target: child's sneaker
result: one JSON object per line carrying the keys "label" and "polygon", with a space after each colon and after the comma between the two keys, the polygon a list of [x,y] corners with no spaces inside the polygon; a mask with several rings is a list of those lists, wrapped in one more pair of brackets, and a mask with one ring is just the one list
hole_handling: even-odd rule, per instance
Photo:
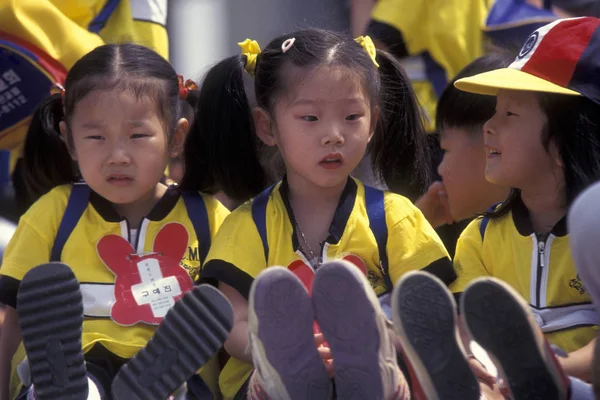
{"label": "child's sneaker", "polygon": [[280,267],[269,267],[258,275],[251,288],[249,298],[249,321],[250,347],[255,368],[252,385],[257,384],[261,386],[250,390],[262,394],[256,397],[283,400],[301,400],[305,399],[326,400],[331,396],[331,383],[321,357],[318,352],[313,332],[314,313],[312,304],[306,289],[299,279],[287,269]]}
{"label": "child's sneaker", "polygon": [[67,265],[60,263],[48,263],[35,267],[24,275],[17,296],[17,309],[21,334],[27,355],[35,396],[39,400],[53,400],[57,399],[74,400],[86,399],[88,394],[88,381],[82,347],[83,304],[79,284],[72,271]]}
{"label": "child's sneaker", "polygon": [[203,284],[186,293],[168,312],[147,345],[122,367],[112,383],[112,391],[114,400],[165,400],[182,385],[221,348],[233,326],[233,311],[230,303],[215,287]]}
{"label": "child's sneaker", "polygon": [[466,359],[457,325],[456,305],[453,297],[441,280],[430,274],[419,271],[413,271],[404,275],[394,289],[392,296],[392,311],[394,327],[397,332],[412,376],[413,392],[417,399],[430,400],[478,400],[480,396],[479,384]]}
{"label": "child's sneaker", "polygon": [[316,318],[332,352],[335,386],[337,399],[400,399],[410,396],[408,386],[398,367],[396,353],[390,334],[386,317],[381,309],[376,295],[362,272],[354,265],[345,261],[333,261],[320,266],[313,282],[312,295]]}
{"label": "child's sneaker", "polygon": [[569,381],[530,311],[529,306],[514,289],[499,280],[492,278],[479,278],[471,283],[462,294],[460,302],[461,315],[471,337],[486,350],[501,372],[502,377],[509,388],[513,399],[567,400],[569,390]]}

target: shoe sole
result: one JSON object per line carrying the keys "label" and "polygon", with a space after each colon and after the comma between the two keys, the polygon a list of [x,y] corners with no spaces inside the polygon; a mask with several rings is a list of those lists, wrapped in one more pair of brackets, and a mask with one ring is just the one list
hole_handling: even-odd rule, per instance
{"label": "shoe sole", "polygon": [[60,263],[47,263],[34,268],[27,273],[21,282],[17,297],[17,309],[21,334],[26,352],[35,393],[38,400],[53,400],[57,399],[74,400],[87,399],[88,383],[82,345],[83,304],[79,284],[73,272],[67,265]]}
{"label": "shoe sole", "polygon": [[424,272],[414,272],[404,276],[394,290],[392,295],[394,327],[398,334],[404,351],[412,367],[421,388],[429,400],[480,400],[479,384],[458,342],[456,326],[456,306],[453,298],[441,281]]}
{"label": "shoe sole", "polygon": [[233,312],[230,302],[215,288],[209,285],[200,285],[191,291],[187,292],[169,311],[146,346],[142,349],[120,369],[112,384],[112,392],[115,400],[165,400],[184,383],[221,348],[233,326]]}
{"label": "shoe sole", "polygon": [[[360,271],[355,266],[340,262],[330,262],[320,266],[313,283],[312,298],[317,321],[330,347],[334,361],[335,381],[337,398],[346,399],[383,399],[385,390],[383,384],[382,367],[380,359],[381,334],[378,327],[377,318],[385,318],[373,303],[365,289],[372,290],[361,281]],[[398,373],[394,371],[385,371],[391,374]],[[350,269],[356,268],[356,274]],[[374,301],[378,301],[373,293]]]}
{"label": "shoe sole", "polygon": [[511,291],[496,282],[486,280],[473,283],[463,292],[461,300],[461,309],[468,330],[474,340],[490,353],[498,367],[502,368],[506,382],[510,388],[515,399],[533,399],[556,400],[561,399],[559,388],[539,351],[539,346],[528,317],[529,310],[524,310],[523,306]]}
{"label": "shoe sole", "polygon": [[[330,380],[316,346],[313,331],[314,313],[312,303],[305,287],[293,273],[283,268],[271,267],[258,277],[253,284],[250,295],[251,320],[256,318],[258,328],[257,335],[269,365],[263,365],[269,378],[275,381],[262,383],[271,388],[268,392],[271,397],[283,400],[301,400],[305,399],[326,400],[330,399],[331,387]],[[253,347],[253,356],[257,360],[254,352],[260,350]]]}

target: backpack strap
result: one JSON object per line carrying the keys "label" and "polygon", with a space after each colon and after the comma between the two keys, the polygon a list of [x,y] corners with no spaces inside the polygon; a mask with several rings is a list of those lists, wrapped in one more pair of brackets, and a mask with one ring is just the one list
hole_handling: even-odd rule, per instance
{"label": "backpack strap", "polygon": [[387,248],[388,232],[386,218],[384,199],[384,192],[364,184],[366,207],[370,228],[376,239],[379,253],[380,265],[381,271],[386,285],[391,292],[393,284],[389,275],[389,269],[387,253]]}
{"label": "backpack strap", "polygon": [[87,30],[93,33],[98,33],[102,30],[113,13],[119,4],[121,0],[108,0],[104,6],[96,16],[90,23]]}
{"label": "backpack strap", "polygon": [[75,183],[72,187],[71,191],[64,214],[59,226],[51,253],[50,262],[56,262],[61,261],[62,251],[67,241],[87,207],[89,202],[90,190],[89,186],[84,183]]}
{"label": "backpack strap", "polygon": [[490,219],[488,216],[484,216],[481,221],[480,224],[479,231],[480,229],[480,234],[482,241],[484,240],[485,232]]}
{"label": "backpack strap", "polygon": [[195,231],[199,244],[199,253],[200,265],[202,266],[208,254],[211,244],[211,237],[210,226],[207,208],[203,198],[198,191],[185,191],[182,195],[187,212]]}
{"label": "backpack strap", "polygon": [[[481,220],[479,229],[482,241],[483,242],[487,226],[490,220],[490,216],[484,216]],[[497,203],[493,205],[486,211],[489,213],[493,212],[497,207],[497,206],[502,203]]]}
{"label": "backpack strap", "polygon": [[266,217],[267,206],[270,196],[271,192],[275,186],[273,185],[262,192],[252,200],[251,210],[253,221],[258,231],[263,247],[265,257],[265,261],[268,262],[269,249],[267,237],[266,223],[267,215]]}

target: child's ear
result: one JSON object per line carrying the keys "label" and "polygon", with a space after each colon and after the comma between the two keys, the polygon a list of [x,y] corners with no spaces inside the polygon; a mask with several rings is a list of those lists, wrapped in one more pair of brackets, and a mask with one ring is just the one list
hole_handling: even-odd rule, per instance
{"label": "child's ear", "polygon": [[259,138],[262,142],[268,146],[274,146],[277,144],[273,134],[271,118],[269,116],[266,111],[259,107],[253,109],[252,113],[254,121],[256,133]]}
{"label": "child's ear", "polygon": [[64,120],[59,122],[59,128],[62,141],[64,142],[66,146],[73,161],[78,161],[77,158],[76,153],[72,147],[68,138],[68,128],[66,123]]}
{"label": "child's ear", "polygon": [[185,139],[190,127],[188,120],[184,118],[178,120],[174,133],[169,145],[169,155],[171,158],[175,158],[179,156],[182,152],[185,144]]}
{"label": "child's ear", "polygon": [[368,141],[370,142],[374,135],[377,125],[380,112],[379,108],[377,105],[373,110],[371,116],[371,123]]}
{"label": "child's ear", "polygon": [[550,155],[552,158],[555,164],[560,168],[564,168],[564,163],[561,156],[557,145],[555,140],[554,139],[550,141],[549,151]]}

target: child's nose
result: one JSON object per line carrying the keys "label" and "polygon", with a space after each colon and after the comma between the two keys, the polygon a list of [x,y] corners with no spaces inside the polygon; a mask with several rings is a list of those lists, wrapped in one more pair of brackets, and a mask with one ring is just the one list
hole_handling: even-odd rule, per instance
{"label": "child's nose", "polygon": [[110,164],[127,164],[131,161],[128,150],[125,145],[120,144],[116,144],[118,145],[113,146],[111,150],[107,161]]}
{"label": "child's nose", "polygon": [[334,144],[336,145],[340,145],[344,144],[344,136],[340,128],[334,126],[327,130],[327,131],[325,135],[323,136],[322,141],[322,145],[330,145]]}

